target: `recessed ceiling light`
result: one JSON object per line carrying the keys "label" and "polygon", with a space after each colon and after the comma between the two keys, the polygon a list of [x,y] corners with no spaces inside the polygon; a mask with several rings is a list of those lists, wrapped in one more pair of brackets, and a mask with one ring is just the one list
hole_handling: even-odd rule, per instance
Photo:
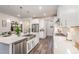
{"label": "recessed ceiling light", "polygon": [[25,11],[28,13],[30,13],[30,11]]}
{"label": "recessed ceiling light", "polygon": [[20,10],[21,9],[24,7],[20,6]]}
{"label": "recessed ceiling light", "polygon": [[20,17],[19,13],[17,16]]}
{"label": "recessed ceiling light", "polygon": [[41,6],[38,7],[40,11],[42,8],[42,6]]}
{"label": "recessed ceiling light", "polygon": [[36,15],[33,15],[33,17],[36,17]]}
{"label": "recessed ceiling light", "polygon": [[11,20],[9,19],[6,20],[8,21],[6,22],[11,23]]}
{"label": "recessed ceiling light", "polygon": [[22,21],[20,21],[20,24],[22,24]]}
{"label": "recessed ceiling light", "polygon": [[45,16],[46,16],[46,13],[42,14]]}

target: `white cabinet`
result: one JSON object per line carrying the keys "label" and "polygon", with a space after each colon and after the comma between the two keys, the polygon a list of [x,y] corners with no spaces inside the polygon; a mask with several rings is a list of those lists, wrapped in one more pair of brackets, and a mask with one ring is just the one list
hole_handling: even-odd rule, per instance
{"label": "white cabinet", "polygon": [[24,54],[28,53],[38,44],[39,40],[38,34],[36,37],[32,38],[33,39],[28,38],[28,42],[27,39],[21,40],[12,44],[12,53],[15,54]]}
{"label": "white cabinet", "polygon": [[9,45],[8,44],[0,43],[0,54],[9,54]]}
{"label": "white cabinet", "polygon": [[53,24],[53,19],[54,21],[53,17],[52,19],[47,20],[47,27],[46,25],[47,36],[52,36],[53,34],[53,29],[54,31]]}
{"label": "white cabinet", "polygon": [[61,17],[60,19],[60,26],[65,27],[65,19],[64,21]]}
{"label": "white cabinet", "polygon": [[36,46],[38,44],[39,40],[39,38],[37,36],[34,40],[34,46]]}
{"label": "white cabinet", "polygon": [[39,28],[39,34],[40,38],[43,38],[41,39],[46,38],[46,22],[43,18],[41,21],[40,19]]}
{"label": "white cabinet", "polygon": [[40,39],[36,37],[32,39],[26,42],[28,43],[26,44],[27,46],[27,53],[28,53],[38,44],[39,40]]}
{"label": "white cabinet", "polygon": [[27,42],[27,53],[29,53],[31,51],[32,47],[32,40],[28,41]]}

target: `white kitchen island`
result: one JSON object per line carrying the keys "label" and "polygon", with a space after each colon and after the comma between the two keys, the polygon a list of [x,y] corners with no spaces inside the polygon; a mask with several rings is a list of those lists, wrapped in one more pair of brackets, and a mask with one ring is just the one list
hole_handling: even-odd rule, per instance
{"label": "white kitchen island", "polygon": [[[39,42],[39,39],[37,38],[37,36],[34,37],[34,38],[30,38],[30,39],[28,37],[24,37],[24,36],[17,36],[17,35],[12,35],[8,37],[2,37],[0,36],[0,54],[25,54],[25,53],[29,53],[37,44],[34,45],[30,50],[26,48],[28,48],[28,45],[27,42],[28,42],[33,39],[33,42],[32,43],[34,44],[34,43],[38,43]],[[35,38],[35,41],[34,41],[34,38]],[[38,41],[36,41],[37,39]],[[35,42],[33,43],[33,42]],[[30,44],[30,43],[29,44]],[[27,51],[28,50],[28,51]]]}

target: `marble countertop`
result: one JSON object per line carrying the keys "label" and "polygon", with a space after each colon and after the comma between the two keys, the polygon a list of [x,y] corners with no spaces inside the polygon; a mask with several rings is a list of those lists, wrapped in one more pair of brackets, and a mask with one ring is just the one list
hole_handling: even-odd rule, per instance
{"label": "marble countertop", "polygon": [[15,42],[21,40],[25,39],[26,37],[19,36],[15,35],[12,35],[8,37],[4,37],[0,36],[0,41],[1,43],[10,44]]}
{"label": "marble countertop", "polygon": [[18,36],[14,34],[13,34],[10,36],[6,37],[0,36],[0,43],[9,44],[13,43],[20,40],[26,39],[27,41],[35,37],[35,36],[31,38],[27,36],[21,36],[23,35],[19,36]]}

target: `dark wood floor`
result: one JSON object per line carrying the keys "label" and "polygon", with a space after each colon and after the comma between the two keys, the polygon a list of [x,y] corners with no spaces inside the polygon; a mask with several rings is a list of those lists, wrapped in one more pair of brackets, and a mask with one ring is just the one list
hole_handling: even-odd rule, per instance
{"label": "dark wood floor", "polygon": [[53,54],[53,37],[51,36],[49,36],[45,39],[40,39],[39,43],[38,44],[29,54]]}

